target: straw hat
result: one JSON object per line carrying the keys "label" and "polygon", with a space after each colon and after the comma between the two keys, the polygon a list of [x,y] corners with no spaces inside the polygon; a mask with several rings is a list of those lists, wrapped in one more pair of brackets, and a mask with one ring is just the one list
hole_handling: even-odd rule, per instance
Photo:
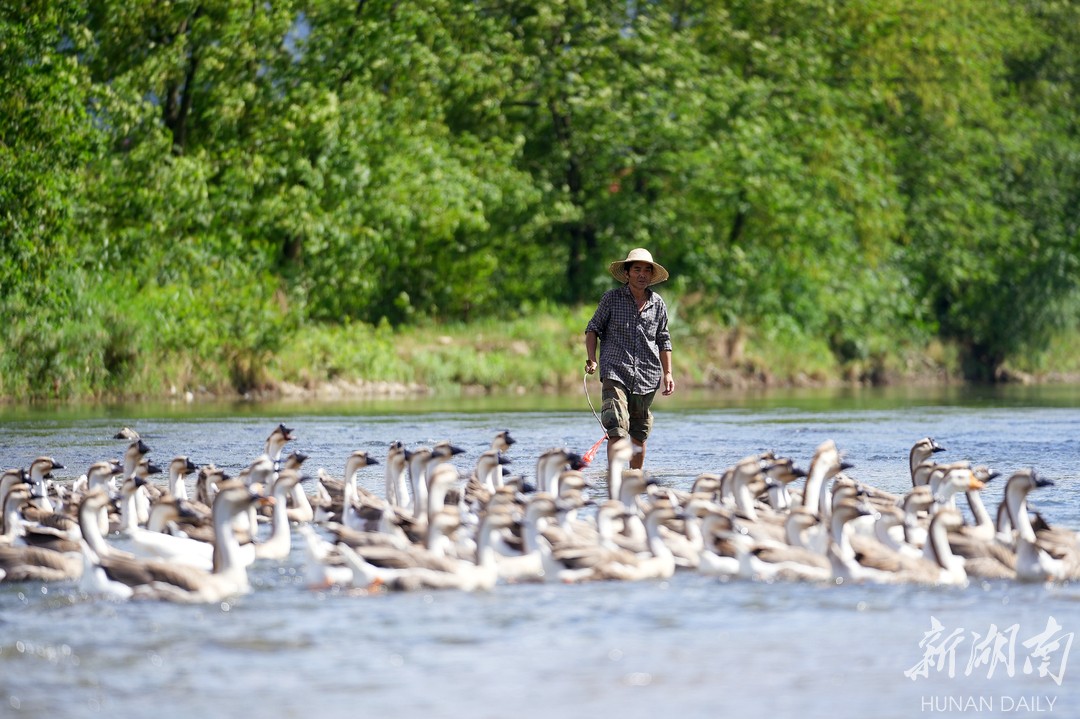
{"label": "straw hat", "polygon": [[625,260],[616,260],[609,265],[609,271],[619,282],[626,283],[629,279],[625,267],[626,263],[639,262],[649,263],[653,268],[653,280],[648,284],[653,285],[669,279],[669,273],[664,267],[654,261],[650,252],[643,248],[635,248],[630,251]]}

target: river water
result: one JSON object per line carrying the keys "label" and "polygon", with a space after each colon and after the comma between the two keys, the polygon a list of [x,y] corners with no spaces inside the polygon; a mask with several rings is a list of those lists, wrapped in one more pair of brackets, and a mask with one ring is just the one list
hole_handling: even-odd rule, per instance
{"label": "river water", "polygon": [[[1080,657],[1068,656],[1080,624],[1080,588],[979,582],[963,589],[719,581],[683,571],[667,582],[500,586],[488,593],[358,594],[307,589],[302,579],[304,559],[296,544],[287,562],[259,561],[251,570],[254,593],[218,606],[182,606],[153,602],[115,602],[83,597],[72,584],[0,584],[0,717],[352,717],[863,717],[1080,715]],[[691,394],[658,400],[646,467],[662,484],[685,489],[700,471],[719,471],[748,454],[771,448],[806,467],[816,445],[831,437],[854,467],[849,475],[891,491],[908,488],[907,452],[913,441],[930,434],[948,449],[938,459],[971,459],[1003,473],[1030,466],[1056,483],[1030,499],[1051,523],[1080,529],[1075,464],[1080,456],[1080,399],[1075,388],[1002,390],[954,390],[795,394],[735,398]],[[497,431],[509,428],[514,438],[512,471],[532,477],[537,454],[555,445],[584,452],[602,432],[580,398],[423,400],[329,404],[128,406],[77,410],[3,410],[0,414],[0,462],[18,467],[45,453],[66,465],[57,478],[71,480],[96,460],[120,457],[126,443],[111,438],[122,425],[140,430],[158,464],[180,453],[236,472],[256,457],[271,429],[282,420],[297,433],[289,448],[307,452],[310,473],[320,466],[340,476],[348,452],[362,448],[381,455],[393,439],[412,446],[448,438],[466,450],[455,462],[466,473]],[[382,467],[361,471],[359,484],[381,493]],[[983,491],[993,512],[1003,480]],[[602,485],[601,460],[585,473]]]}

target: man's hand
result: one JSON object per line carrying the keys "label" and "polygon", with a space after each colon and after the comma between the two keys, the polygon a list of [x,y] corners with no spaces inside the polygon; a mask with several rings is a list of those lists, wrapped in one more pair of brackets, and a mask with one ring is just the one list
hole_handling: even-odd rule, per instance
{"label": "man's hand", "polygon": [[665,372],[663,379],[663,389],[662,394],[666,396],[673,394],[675,387],[675,382],[671,372]]}
{"label": "man's hand", "polygon": [[597,369],[597,364],[595,360],[586,360],[585,367],[585,372],[590,375],[594,374]]}

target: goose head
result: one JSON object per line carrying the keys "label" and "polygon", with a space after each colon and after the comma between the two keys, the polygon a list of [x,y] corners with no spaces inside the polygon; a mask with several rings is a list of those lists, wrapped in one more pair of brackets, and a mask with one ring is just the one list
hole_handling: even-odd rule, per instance
{"label": "goose head", "polygon": [[778,458],[770,462],[766,471],[766,475],[770,478],[785,485],[807,476],[807,472],[799,468],[794,465],[794,460],[790,458]]}
{"label": "goose head", "polygon": [[102,488],[115,489],[114,484],[114,478],[123,473],[122,467],[114,462],[110,461],[100,461],[92,464],[87,472],[87,485],[90,490],[97,488]]}
{"label": "goose head", "polygon": [[508,451],[512,445],[516,443],[517,440],[512,437],[509,429],[505,429],[497,432],[492,442],[491,449],[502,452]]}
{"label": "goose head", "polygon": [[170,478],[182,478],[199,470],[198,467],[189,457],[180,455],[171,460],[168,466],[168,470]]}
{"label": "goose head", "polygon": [[714,473],[705,472],[700,474],[695,478],[691,487],[691,494],[701,494],[713,496],[717,494],[719,490],[722,477]]}
{"label": "goose head", "polygon": [[935,503],[939,506],[951,505],[957,493],[975,490],[980,490],[985,486],[970,467],[959,467],[948,470],[938,484],[934,497]]}
{"label": "goose head", "polygon": [[129,475],[135,471],[142,458],[151,451],[150,447],[140,438],[131,442],[125,452],[123,460],[124,473]]}
{"label": "goose head", "polygon": [[281,422],[270,434],[266,439],[264,449],[265,454],[272,458],[278,458],[285,445],[288,442],[295,439],[294,430]]}
{"label": "goose head", "polygon": [[945,451],[946,448],[937,443],[934,438],[928,436],[920,439],[914,443],[909,452],[909,465],[913,478],[918,466],[929,459],[933,455],[940,452]]}
{"label": "goose head", "polygon": [[354,476],[359,470],[369,466],[375,466],[381,464],[376,458],[366,451],[362,450],[354,450],[349,456],[346,461],[345,474],[346,481],[351,481]]}
{"label": "goose head", "polygon": [[37,458],[31,463],[29,471],[31,481],[36,484],[52,477],[51,472],[56,469],[63,469],[64,466],[51,457],[42,456]]}
{"label": "goose head", "polygon": [[306,453],[299,451],[292,451],[285,459],[281,465],[286,469],[299,470],[303,464],[309,457]]}
{"label": "goose head", "polygon": [[155,464],[149,459],[149,458],[143,457],[135,467],[134,476],[147,480],[151,475],[159,474],[163,471],[161,467]]}
{"label": "goose head", "polygon": [[113,436],[113,439],[131,441],[140,439],[139,433],[133,429],[128,427],[124,427]]}

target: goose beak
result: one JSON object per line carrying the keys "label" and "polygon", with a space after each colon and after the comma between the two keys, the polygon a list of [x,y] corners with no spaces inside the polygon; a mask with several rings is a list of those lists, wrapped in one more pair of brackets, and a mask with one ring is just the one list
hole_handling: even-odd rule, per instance
{"label": "goose beak", "polygon": [[839,463],[840,471],[841,471],[853,468],[855,465],[852,463],[846,461],[842,461]]}
{"label": "goose beak", "polygon": [[969,481],[968,486],[968,490],[980,490],[985,487],[985,483],[972,475]]}

